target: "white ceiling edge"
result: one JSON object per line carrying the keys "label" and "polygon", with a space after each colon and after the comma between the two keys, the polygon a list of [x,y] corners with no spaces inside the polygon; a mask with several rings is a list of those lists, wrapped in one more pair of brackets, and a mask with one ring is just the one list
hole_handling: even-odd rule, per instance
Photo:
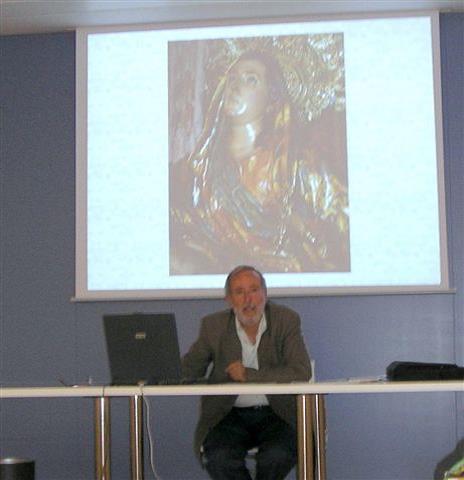
{"label": "white ceiling edge", "polygon": [[325,0],[289,0],[285,1],[269,0],[160,0],[76,0],[48,1],[0,0],[0,34],[4,35],[59,32],[73,30],[80,27],[88,27],[114,25],[184,22],[203,20],[246,19],[281,16],[296,16],[300,15],[311,16],[389,12],[419,11],[430,10],[464,12],[464,0]]}

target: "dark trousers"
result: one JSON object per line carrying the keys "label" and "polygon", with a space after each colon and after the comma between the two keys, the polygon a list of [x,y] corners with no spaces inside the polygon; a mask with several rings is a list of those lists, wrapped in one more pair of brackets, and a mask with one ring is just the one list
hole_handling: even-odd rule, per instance
{"label": "dark trousers", "polygon": [[248,450],[254,447],[259,447],[256,456],[256,480],[283,480],[297,462],[297,442],[295,430],[282,419],[274,413],[268,405],[264,407],[235,408],[208,433],[203,445],[203,463],[210,476],[214,480],[251,480],[250,474],[245,463],[245,458]]}

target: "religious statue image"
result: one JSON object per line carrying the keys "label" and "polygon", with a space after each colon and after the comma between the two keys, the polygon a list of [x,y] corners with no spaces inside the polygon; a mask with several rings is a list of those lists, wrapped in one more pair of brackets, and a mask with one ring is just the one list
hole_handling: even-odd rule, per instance
{"label": "religious statue image", "polygon": [[345,103],[344,88],[343,35],[338,34],[307,35],[173,42],[169,46],[169,89],[170,174],[169,187],[170,213],[170,275],[227,273],[235,264],[252,264],[264,272],[345,272],[350,270]]}

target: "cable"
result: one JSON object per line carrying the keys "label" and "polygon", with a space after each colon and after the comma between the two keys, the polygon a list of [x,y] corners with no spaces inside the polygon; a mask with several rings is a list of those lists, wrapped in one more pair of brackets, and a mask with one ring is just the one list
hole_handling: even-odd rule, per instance
{"label": "cable", "polygon": [[145,403],[146,411],[146,426],[149,442],[149,450],[150,466],[155,480],[162,480],[162,479],[157,472],[154,463],[154,444],[151,431],[150,424],[150,406],[148,401],[143,392],[143,388],[141,386],[141,391],[143,402]]}

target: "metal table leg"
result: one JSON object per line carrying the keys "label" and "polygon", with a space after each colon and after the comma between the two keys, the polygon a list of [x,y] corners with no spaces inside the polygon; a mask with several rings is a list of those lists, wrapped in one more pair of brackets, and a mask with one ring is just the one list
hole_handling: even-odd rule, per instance
{"label": "metal table leg", "polygon": [[109,398],[105,397],[99,397],[94,400],[95,454],[95,470],[96,480],[110,480],[111,475],[110,472],[110,411]]}
{"label": "metal table leg", "polygon": [[144,480],[144,467],[143,444],[143,398],[139,394],[134,396],[130,397],[130,444],[131,476],[131,480]]}
{"label": "metal table leg", "polygon": [[297,396],[297,424],[298,446],[298,480],[314,480],[314,469],[313,446],[313,412],[311,399],[312,395],[301,394]]}
{"label": "metal table leg", "polygon": [[314,394],[314,420],[316,463],[316,472],[318,480],[326,480],[327,477],[326,472],[326,425],[325,402],[324,394]]}
{"label": "metal table leg", "polygon": [[[298,480],[326,480],[326,464],[325,453],[326,445],[325,438],[326,424],[325,415],[324,396],[320,394],[312,395],[306,395],[302,394],[297,396],[297,412],[298,446]],[[317,455],[314,459],[314,451]]]}

